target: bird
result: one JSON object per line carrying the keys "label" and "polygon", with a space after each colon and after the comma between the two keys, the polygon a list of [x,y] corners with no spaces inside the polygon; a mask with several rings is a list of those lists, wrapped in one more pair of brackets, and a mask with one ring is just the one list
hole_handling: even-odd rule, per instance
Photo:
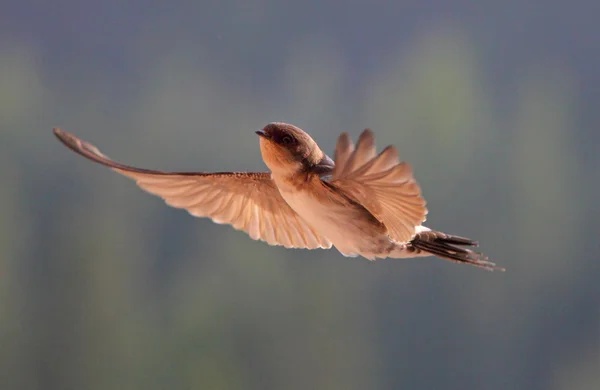
{"label": "bird", "polygon": [[361,256],[369,260],[434,256],[457,263],[468,264],[488,270],[503,270],[474,248],[478,247],[477,241],[433,230],[424,226],[428,210],[419,185],[414,177],[411,165],[399,159],[397,149],[390,144],[377,155],[373,130],[364,129],[355,145],[346,131],[341,134],[336,142],[334,160],[324,153],[311,136],[297,126],[281,122],[272,122],[257,132],[262,159],[270,171],[264,172],[167,172],[138,168],[111,160],[96,147],[59,128],[54,128],[53,133],[64,145],[87,159],[105,166],[135,181],[140,188],[163,199],[169,206],[187,210],[192,216],[209,218],[216,223],[232,225],[235,229],[245,231],[252,239],[287,248],[328,249],[333,246],[345,257]]}

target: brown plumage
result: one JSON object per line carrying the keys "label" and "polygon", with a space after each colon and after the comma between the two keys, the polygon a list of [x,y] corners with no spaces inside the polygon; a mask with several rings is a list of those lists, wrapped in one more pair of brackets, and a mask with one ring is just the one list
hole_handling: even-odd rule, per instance
{"label": "brown plumage", "polygon": [[216,173],[186,172],[171,173],[137,168],[112,161],[93,146],[59,129],[54,129],[54,134],[68,147],[77,153],[136,181],[141,188],[164,199],[170,206],[185,209],[194,216],[207,217],[218,223],[231,224],[234,228],[247,232],[251,238],[290,248],[329,248],[333,245],[345,256],[362,256],[370,259],[390,257],[397,258],[434,255],[448,260],[474,265],[490,270],[499,269],[483,255],[470,249],[478,244],[469,239],[433,231],[421,225],[427,214],[426,203],[410,166],[399,160],[397,150],[390,145],[377,156],[373,132],[368,129],[362,132],[355,147],[346,132],[340,135],[335,152],[335,163],[323,152],[309,135],[295,126],[283,123],[271,123],[258,132],[262,157],[271,172],[250,173],[242,172],[220,172]]}
{"label": "brown plumage", "polygon": [[490,269],[503,270],[502,268],[496,267],[494,263],[490,262],[486,256],[479,252],[469,249],[469,247],[478,247],[478,243],[473,240],[436,231],[425,231],[417,234],[409,243],[409,247],[419,251],[431,254],[454,262],[470,264]]}
{"label": "brown plumage", "polygon": [[168,205],[186,210],[194,216],[211,218],[215,223],[230,224],[236,229],[246,231],[254,240],[262,240],[271,245],[282,245],[289,248],[330,248],[331,244],[326,238],[322,237],[296,214],[285,202],[271,179],[270,173],[221,172],[217,173],[177,172],[171,173],[137,168],[121,164],[109,159],[95,147],[59,129],[54,129],[55,135],[67,146],[84,157],[113,169],[117,172],[134,180],[145,191],[163,198]]}

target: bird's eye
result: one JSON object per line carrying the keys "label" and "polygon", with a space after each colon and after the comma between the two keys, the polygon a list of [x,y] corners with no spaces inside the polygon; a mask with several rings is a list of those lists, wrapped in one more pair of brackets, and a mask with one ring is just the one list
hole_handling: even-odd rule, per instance
{"label": "bird's eye", "polygon": [[288,145],[292,143],[293,143],[294,140],[292,136],[288,135],[284,135],[281,139],[281,142],[284,144]]}

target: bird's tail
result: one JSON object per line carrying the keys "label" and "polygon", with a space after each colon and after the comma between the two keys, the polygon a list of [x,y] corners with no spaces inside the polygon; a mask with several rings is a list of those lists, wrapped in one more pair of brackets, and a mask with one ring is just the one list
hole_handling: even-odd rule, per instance
{"label": "bird's tail", "polygon": [[504,271],[504,269],[496,266],[495,263],[489,261],[487,256],[470,248],[479,246],[476,241],[463,237],[451,235],[436,231],[424,231],[418,233],[408,245],[410,247],[417,252],[423,252],[448,260],[455,262],[468,264],[480,267],[491,271],[495,270]]}

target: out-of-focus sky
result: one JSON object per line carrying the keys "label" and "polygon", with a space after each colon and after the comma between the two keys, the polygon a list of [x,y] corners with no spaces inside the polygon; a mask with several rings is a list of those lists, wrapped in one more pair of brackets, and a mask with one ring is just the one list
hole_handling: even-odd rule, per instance
{"label": "out-of-focus sky", "polygon": [[[0,389],[157,389],[174,388],[229,389],[557,389],[584,390],[600,388],[600,264],[598,238],[600,183],[600,46],[599,7],[595,1],[422,1],[384,2],[170,1],[3,1],[0,5],[0,347]],[[369,262],[361,258],[345,258],[335,250],[288,250],[253,241],[244,234],[165,206],[161,200],[140,191],[135,184],[66,150],[50,133],[57,125],[99,146],[108,155],[131,165],[166,170],[264,170],[254,131],[273,121],[291,122],[307,130],[331,156],[338,133],[348,131],[355,139],[366,126],[374,129],[379,148],[395,143],[402,158],[411,163],[429,206],[429,227],[480,240],[481,249],[508,272],[492,273],[431,258]]]}

